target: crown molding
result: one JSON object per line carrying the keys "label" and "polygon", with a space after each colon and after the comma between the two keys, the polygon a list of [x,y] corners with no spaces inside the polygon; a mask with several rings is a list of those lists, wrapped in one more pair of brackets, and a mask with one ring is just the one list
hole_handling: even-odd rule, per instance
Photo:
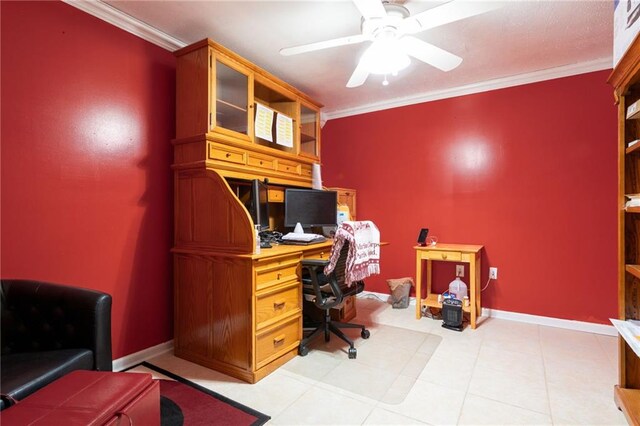
{"label": "crown molding", "polygon": [[170,51],[174,51],[185,46],[186,43],[171,36],[127,14],[100,0],[61,0],[72,6],[98,18],[141,38],[154,44]]}
{"label": "crown molding", "polygon": [[455,97],[500,89],[576,75],[613,68],[611,56],[587,62],[559,67],[506,77],[468,85],[418,94],[355,107],[325,112],[326,120],[339,118],[421,103]]}
{"label": "crown molding", "polygon": [[[420,94],[373,103],[350,108],[323,111],[323,124],[328,120],[432,101],[495,90],[575,75],[608,69],[612,69],[612,55],[597,60],[527,73],[468,85],[441,90],[426,92]],[[100,0],[61,0],[64,2],[154,44],[170,51],[174,51],[186,46],[187,44],[127,14]]]}

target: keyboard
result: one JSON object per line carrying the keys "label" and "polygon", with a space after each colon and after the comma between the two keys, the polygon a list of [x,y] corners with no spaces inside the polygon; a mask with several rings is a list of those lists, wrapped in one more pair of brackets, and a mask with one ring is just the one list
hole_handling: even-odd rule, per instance
{"label": "keyboard", "polygon": [[304,233],[305,234],[295,233],[292,232],[282,236],[282,244],[299,244],[301,245],[317,243],[326,241],[326,238],[323,236],[318,234]]}

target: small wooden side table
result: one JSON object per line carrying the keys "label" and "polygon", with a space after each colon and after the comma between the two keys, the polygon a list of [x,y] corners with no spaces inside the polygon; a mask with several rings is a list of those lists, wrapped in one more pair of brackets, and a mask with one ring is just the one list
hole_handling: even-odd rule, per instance
{"label": "small wooden side table", "polygon": [[[469,284],[468,293],[470,301],[469,307],[463,305],[463,311],[469,314],[470,318],[471,329],[475,329],[477,325],[476,321],[481,312],[481,290],[479,285],[481,273],[481,259],[480,255],[483,248],[483,245],[451,244],[437,243],[439,244],[428,246],[415,246],[416,254],[416,318],[421,319],[421,306],[442,308],[442,304],[438,302],[437,294],[432,294],[432,261],[460,262],[469,264]],[[423,260],[427,260],[427,286],[426,297],[422,299],[422,272]]]}

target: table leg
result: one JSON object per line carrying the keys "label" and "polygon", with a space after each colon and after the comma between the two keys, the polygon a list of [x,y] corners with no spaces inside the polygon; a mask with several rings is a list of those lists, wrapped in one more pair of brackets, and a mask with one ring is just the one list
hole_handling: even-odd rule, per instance
{"label": "table leg", "polygon": [[427,279],[427,290],[426,297],[428,297],[432,292],[432,260],[428,259],[427,262],[427,267],[426,271]]}
{"label": "table leg", "polygon": [[481,305],[481,290],[482,286],[481,279],[481,258],[479,252],[476,256],[476,275],[475,279],[476,285],[475,301],[476,307],[476,312],[477,316],[482,316]]}
{"label": "table leg", "polygon": [[470,259],[469,266],[470,270],[469,273],[470,281],[469,288],[470,310],[470,318],[471,328],[476,329],[477,306],[477,290],[478,286],[476,270],[477,270],[476,260],[475,256]]}
{"label": "table leg", "polygon": [[416,253],[416,295],[415,299],[416,303],[416,319],[421,319],[421,293],[422,271],[422,261],[421,254],[418,250]]}

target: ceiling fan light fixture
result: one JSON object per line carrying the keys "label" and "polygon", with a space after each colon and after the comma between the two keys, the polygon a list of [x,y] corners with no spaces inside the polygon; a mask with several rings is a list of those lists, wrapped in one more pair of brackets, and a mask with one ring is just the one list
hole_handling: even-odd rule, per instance
{"label": "ceiling fan light fixture", "polygon": [[411,61],[408,55],[405,53],[396,39],[380,39],[374,41],[370,47],[363,54],[361,61],[370,74],[397,74],[397,72],[408,67]]}

